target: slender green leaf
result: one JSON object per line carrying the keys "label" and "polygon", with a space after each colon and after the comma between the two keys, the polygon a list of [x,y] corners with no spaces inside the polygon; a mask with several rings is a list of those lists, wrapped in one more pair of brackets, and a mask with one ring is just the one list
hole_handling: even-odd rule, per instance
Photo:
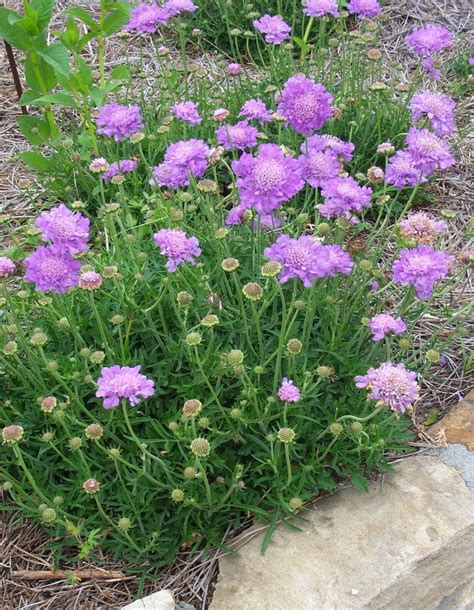
{"label": "slender green leaf", "polygon": [[66,93],[62,92],[57,92],[55,93],[39,97],[35,101],[35,103],[40,105],[47,104],[57,104],[66,106],[78,109],[80,107],[74,98]]}
{"label": "slender green leaf", "polygon": [[360,491],[364,492],[368,492],[368,482],[366,478],[361,475],[357,474],[353,474],[351,477],[351,482],[354,486],[354,487]]}
{"label": "slender green leaf", "polygon": [[67,11],[68,14],[78,19],[88,27],[92,32],[99,33],[100,29],[93,19],[90,13],[84,9],[80,7],[70,7]]}

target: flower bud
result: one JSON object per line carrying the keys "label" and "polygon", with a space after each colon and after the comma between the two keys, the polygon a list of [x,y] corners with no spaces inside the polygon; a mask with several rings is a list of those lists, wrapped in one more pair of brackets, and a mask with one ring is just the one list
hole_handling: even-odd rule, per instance
{"label": "flower bud", "polygon": [[169,421],[168,427],[172,432],[176,432],[179,428],[179,424],[176,422],[175,421],[171,421],[170,423]]}
{"label": "flower bud", "polygon": [[190,399],[185,402],[182,409],[182,415],[183,419],[187,420],[197,416],[202,409],[202,404],[200,400],[194,399]]}
{"label": "flower bud", "polygon": [[184,308],[188,306],[193,300],[193,295],[188,292],[184,291],[182,291],[177,294],[176,300],[179,306]]}
{"label": "flower bud", "polygon": [[123,518],[120,518],[117,524],[117,526],[120,530],[124,532],[128,532],[132,527],[132,524],[130,519],[125,517],[121,517]]}
{"label": "flower bud", "polygon": [[210,328],[219,324],[219,317],[213,314],[207,314],[201,321],[201,325],[205,327]]}
{"label": "flower bud", "polygon": [[240,418],[242,414],[242,412],[241,410],[237,408],[233,408],[230,413],[231,418],[236,420]]}
{"label": "flower bud", "polygon": [[330,432],[334,437],[338,437],[342,434],[343,430],[343,426],[338,422],[333,422],[329,427]]}
{"label": "flower bud", "polygon": [[18,350],[18,346],[16,342],[14,341],[10,341],[5,344],[3,348],[3,352],[5,356],[10,356],[15,354]]}
{"label": "flower bud", "polygon": [[293,429],[289,428],[282,428],[278,431],[277,436],[279,441],[286,444],[293,442],[293,441],[295,437],[295,433]]}
{"label": "flower bud", "polygon": [[96,423],[92,423],[85,428],[85,434],[88,439],[95,440],[99,440],[103,435],[103,428],[100,424]]}
{"label": "flower bud", "polygon": [[110,279],[116,276],[119,269],[115,266],[106,266],[105,268],[104,266],[102,273],[104,278]]}
{"label": "flower bud", "polygon": [[428,362],[434,364],[438,363],[441,357],[439,352],[433,349],[431,349],[426,352],[425,357]]}
{"label": "flower bud", "polygon": [[30,340],[31,345],[42,347],[47,343],[48,339],[47,335],[41,331],[36,331],[32,336]]}
{"label": "flower bud", "polygon": [[296,300],[293,305],[295,309],[299,310],[303,310],[306,306],[306,305],[305,301],[301,300]]}
{"label": "flower bud", "polygon": [[208,428],[210,424],[210,422],[209,418],[205,417],[203,417],[199,419],[198,424],[201,428]]}
{"label": "flower bud", "polygon": [[372,166],[374,167],[370,167],[367,171],[367,177],[370,183],[375,184],[380,184],[384,182],[385,178],[385,174],[382,168],[376,167],[378,166]]}
{"label": "flower bud", "polygon": [[72,437],[69,441],[68,443],[69,447],[72,451],[74,451],[82,447],[82,439],[79,437]]}
{"label": "flower bud", "polygon": [[171,498],[174,502],[178,503],[183,501],[185,496],[184,492],[180,489],[173,489],[171,493]]}
{"label": "flower bud", "polygon": [[82,487],[86,494],[95,494],[99,492],[100,490],[101,485],[100,484],[97,480],[93,478],[90,478],[83,482]]}
{"label": "flower bud", "polygon": [[355,421],[351,424],[350,428],[351,432],[357,437],[361,435],[363,431],[363,426],[360,422],[356,421]]}
{"label": "flower bud", "polygon": [[236,366],[242,364],[244,360],[244,353],[240,350],[231,350],[227,355],[227,360],[231,365]]}
{"label": "flower bud", "polygon": [[48,396],[41,401],[41,405],[40,407],[43,412],[48,413],[52,412],[55,408],[57,405],[57,400],[56,398],[52,396]]}
{"label": "flower bud", "polygon": [[261,299],[263,295],[263,290],[261,286],[257,283],[252,282],[244,285],[242,292],[246,298],[252,301],[257,301]]}
{"label": "flower bud", "polygon": [[296,355],[300,353],[302,349],[303,345],[301,341],[299,339],[295,338],[289,340],[286,347],[287,349],[288,354],[292,355]]}
{"label": "flower bud", "polygon": [[46,432],[42,435],[41,440],[42,442],[47,443],[51,442],[54,437],[54,434],[50,432]]}
{"label": "flower bud", "polygon": [[124,320],[124,318],[122,315],[116,314],[110,320],[111,324],[112,324],[116,326],[123,324]]}
{"label": "flower bud", "polygon": [[105,353],[102,351],[95,351],[90,354],[89,359],[91,363],[96,364],[100,364],[104,361],[105,357]]}
{"label": "flower bud", "polygon": [[359,263],[359,268],[364,271],[371,271],[373,268],[372,262],[369,260],[361,260]]}
{"label": "flower bud", "polygon": [[408,350],[411,346],[411,342],[410,340],[406,338],[403,338],[399,340],[398,344],[401,350]]}
{"label": "flower bud", "polygon": [[303,506],[303,500],[299,498],[295,497],[296,498],[292,498],[289,502],[289,505],[292,510],[297,510]]}
{"label": "flower bud", "polygon": [[205,438],[199,437],[192,441],[190,447],[193,454],[200,458],[207,457],[210,453],[210,444]]}
{"label": "flower bud", "polygon": [[55,510],[51,508],[46,508],[46,509],[42,511],[41,518],[43,522],[47,524],[51,524],[54,523],[57,517],[57,514]]}
{"label": "flower bud", "polygon": [[275,261],[270,261],[266,263],[261,267],[261,275],[264,277],[275,277],[281,272],[282,266],[279,262]]}
{"label": "flower bud", "polygon": [[183,472],[184,477],[188,479],[193,479],[196,477],[197,473],[196,469],[193,467],[186,467]]}
{"label": "flower bud", "polygon": [[191,347],[199,345],[202,341],[202,337],[200,333],[196,332],[189,332],[185,340],[187,345]]}
{"label": "flower bud", "polygon": [[335,372],[333,368],[328,366],[321,366],[317,367],[316,372],[318,376],[322,379],[329,379],[334,377]]}
{"label": "flower bud", "polygon": [[254,373],[257,375],[263,375],[265,371],[264,367],[260,365],[258,365],[254,367]]}
{"label": "flower bud", "polygon": [[240,263],[238,259],[234,258],[226,258],[228,259],[223,260],[221,264],[221,268],[225,271],[230,273],[234,271],[239,267]]}
{"label": "flower bud", "polygon": [[22,439],[24,432],[23,426],[13,424],[3,428],[2,433],[3,444],[12,445],[16,444]]}
{"label": "flower bud", "polygon": [[64,497],[59,495],[53,497],[53,504],[56,504],[54,505],[59,506],[64,503]]}

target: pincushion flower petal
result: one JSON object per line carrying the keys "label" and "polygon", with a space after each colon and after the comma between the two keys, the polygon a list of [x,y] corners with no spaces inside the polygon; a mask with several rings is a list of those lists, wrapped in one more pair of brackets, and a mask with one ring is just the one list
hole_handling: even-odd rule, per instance
{"label": "pincushion flower petal", "polygon": [[337,0],[303,0],[303,13],[311,17],[322,17],[326,15],[331,15],[338,18],[339,14]]}
{"label": "pincushion flower petal", "polygon": [[370,368],[366,375],[355,377],[356,387],[369,389],[369,398],[370,398],[388,406],[394,411],[398,411],[402,413],[414,403],[419,397],[420,388],[417,382],[417,373],[406,369],[403,363],[395,365],[390,362],[386,362],[376,369]]}
{"label": "pincushion flower petal", "polygon": [[429,57],[433,52],[438,52],[453,45],[453,38],[451,32],[442,26],[436,25],[427,25],[416,29],[405,37],[405,41],[412,51],[416,54],[423,57]]}
{"label": "pincushion flower petal", "polygon": [[183,102],[179,102],[175,104],[171,107],[171,111],[174,116],[178,119],[187,122],[192,125],[196,125],[202,123],[202,118],[199,114],[198,108],[198,104],[194,102],[190,101],[185,101]]}
{"label": "pincushion flower petal", "polygon": [[349,12],[355,14],[358,18],[362,20],[367,19],[372,19],[378,16],[381,10],[381,7],[378,0],[350,0],[347,8]]}
{"label": "pincushion flower petal", "polygon": [[131,11],[131,18],[124,28],[124,32],[135,32],[141,34],[155,33],[159,24],[166,24],[171,15],[169,11],[163,7],[159,7],[156,3],[149,3],[143,2]]}
{"label": "pincushion flower petal", "polygon": [[294,383],[293,380],[287,378],[283,378],[279,389],[278,390],[278,396],[282,402],[295,403],[300,401],[301,397],[301,392]]}
{"label": "pincushion flower petal", "polygon": [[216,130],[216,137],[219,144],[223,146],[225,150],[234,150],[232,149],[242,150],[255,147],[257,143],[258,130],[254,126],[249,125],[247,121],[241,121],[234,125],[223,125]]}
{"label": "pincushion flower petal", "polygon": [[413,187],[420,183],[426,182],[431,172],[427,174],[417,167],[413,158],[408,150],[400,150],[389,159],[385,174],[385,179],[387,183],[392,185],[399,189],[409,187]]}
{"label": "pincushion flower petal", "polygon": [[390,333],[399,334],[404,332],[407,330],[404,322],[401,317],[395,318],[388,313],[384,312],[376,315],[371,318],[368,323],[368,326],[372,333],[372,339],[376,342],[383,340],[386,335]]}
{"label": "pincushion flower petal", "polygon": [[1,256],[0,257],[0,278],[5,278],[10,276],[15,270],[16,266],[14,262],[14,261],[7,257]]}
{"label": "pincushion flower petal", "polygon": [[439,169],[445,170],[455,164],[454,156],[450,153],[449,143],[441,139],[426,128],[420,129],[413,127],[409,129],[406,140],[411,157],[416,168],[422,171],[426,176]]}
{"label": "pincushion flower petal", "polygon": [[410,250],[406,249],[401,250],[399,258],[394,263],[392,269],[393,279],[395,282],[405,286],[411,285],[415,288],[418,298],[426,300],[431,296],[436,282],[444,278],[448,275],[450,267],[454,260],[453,256],[443,252],[435,250],[428,246],[419,246]]}
{"label": "pincushion flower petal", "polygon": [[203,177],[208,166],[208,157],[210,149],[203,140],[193,139],[175,142],[169,145],[165,153],[163,163],[153,168],[153,176],[149,183],[152,185],[157,185],[175,189],[190,184],[190,176],[198,178]]}
{"label": "pincushion flower petal", "polygon": [[261,123],[270,122],[273,120],[272,113],[271,111],[267,109],[265,103],[259,98],[255,99],[250,99],[245,102],[242,107],[238,116],[242,116],[250,120],[257,120]]}
{"label": "pincushion flower petal", "polygon": [[322,186],[321,193],[325,199],[324,203],[317,206],[321,215],[327,218],[344,217],[349,214],[361,212],[365,208],[370,207],[371,203],[372,189],[369,187],[362,187],[351,177],[344,178],[338,177],[326,180]]}
{"label": "pincushion flower petal", "polygon": [[177,267],[188,261],[191,265],[195,265],[195,257],[199,256],[201,251],[197,237],[189,237],[182,231],[174,229],[163,229],[154,234],[154,239],[156,244],[160,249],[161,254],[169,258],[165,266],[170,273],[176,271]]}
{"label": "pincushion flower petal", "polygon": [[285,40],[289,38],[291,33],[291,27],[279,16],[272,16],[265,14],[260,18],[253,21],[253,25],[259,32],[263,34],[267,43],[276,45],[280,44]]}
{"label": "pincushion flower petal", "polygon": [[138,167],[138,162],[133,159],[126,159],[118,162],[115,162],[109,165],[108,169],[105,172],[102,177],[105,183],[109,181],[116,176],[134,171]]}
{"label": "pincushion flower petal", "polygon": [[98,128],[97,133],[112,138],[116,141],[121,141],[128,138],[134,134],[140,132],[143,128],[143,122],[138,105],[122,105],[115,103],[111,103],[99,108],[96,123]]}
{"label": "pincushion flower petal", "polygon": [[103,405],[104,408],[113,408],[119,405],[120,399],[124,399],[128,400],[131,406],[136,406],[142,399],[150,397],[154,394],[154,382],[144,375],[140,373],[141,367],[140,365],[133,367],[115,365],[110,367],[103,367],[101,371],[101,375],[97,381],[98,388],[95,395],[100,398],[104,398]]}
{"label": "pincushion flower petal", "polygon": [[408,106],[411,110],[412,114],[412,119],[416,121],[426,116],[430,120],[435,133],[441,136],[447,136],[451,135],[454,129],[454,116],[455,102],[447,96],[442,93],[437,93],[430,91],[423,91],[413,96]]}
{"label": "pincushion flower petal", "polygon": [[433,244],[439,235],[447,231],[448,227],[445,221],[434,217],[428,213],[422,211],[409,214],[406,218],[399,222],[400,235],[403,237],[416,240],[419,244],[428,245]]}
{"label": "pincushion flower petal", "polygon": [[278,114],[285,118],[287,123],[293,130],[306,135],[310,135],[314,131],[320,129],[327,120],[333,116],[334,112],[332,105],[333,101],[333,97],[325,88],[322,84],[317,84],[312,80],[300,74],[292,77],[285,83],[278,106]]}
{"label": "pincushion flower petal", "polygon": [[303,154],[308,154],[312,152],[334,152],[340,160],[348,163],[352,160],[355,147],[353,143],[344,141],[335,136],[327,134],[322,135],[316,134],[306,139],[306,141],[302,143],[300,149]]}
{"label": "pincushion flower petal", "polygon": [[77,286],[79,278],[81,263],[73,258],[68,252],[59,250],[53,246],[44,247],[40,246],[30,255],[24,259],[23,263],[26,269],[24,277],[25,281],[34,283],[36,291],[50,291],[58,294],[62,294],[66,292],[71,288]]}
{"label": "pincushion flower petal", "polygon": [[89,219],[78,213],[70,210],[63,204],[62,204],[42,213],[35,221],[35,225],[41,232],[42,241],[50,241],[57,248],[69,252],[73,254],[78,252],[87,250],[87,244],[89,237],[89,231],[90,223]]}

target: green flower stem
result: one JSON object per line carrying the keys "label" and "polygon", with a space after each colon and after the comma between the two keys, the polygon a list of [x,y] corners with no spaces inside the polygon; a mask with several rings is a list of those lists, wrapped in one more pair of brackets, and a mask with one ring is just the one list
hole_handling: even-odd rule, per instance
{"label": "green flower stem", "polygon": [[289,445],[290,444],[286,443],[284,445],[285,459],[287,471],[287,481],[286,486],[290,485],[292,481],[292,471],[290,458]]}
{"label": "green flower stem", "polygon": [[145,529],[144,529],[139,510],[137,509],[123,478],[117,461],[114,462],[116,471],[128,503],[132,511],[133,512],[138,523],[141,531],[144,536],[145,534]]}
{"label": "green flower stem", "polygon": [[115,530],[125,537],[129,543],[138,553],[142,554],[143,551],[138,546],[126,531],[120,529],[116,523],[107,515],[103,509],[101,504],[97,496],[97,494],[93,494],[99,512],[105,521],[107,521],[113,528]]}
{"label": "green flower stem", "polygon": [[89,301],[93,312],[98,325],[99,330],[102,342],[107,351],[110,352],[110,347],[108,343],[107,336],[104,328],[102,319],[97,308],[93,291],[90,291],[89,296]]}
{"label": "green flower stem", "polygon": [[43,502],[49,505],[50,501],[43,493],[39,488],[24,461],[21,449],[16,442],[13,446],[13,450],[20,466],[25,474],[33,490]]}
{"label": "green flower stem", "polygon": [[196,346],[194,346],[194,353],[198,366],[200,372],[216,403],[227,424],[231,423],[226,411],[221,403],[219,398],[214,388],[210,382],[208,377],[203,367],[199,354],[199,352]]}
{"label": "green flower stem", "polygon": [[[378,415],[386,409],[386,405],[381,405],[366,417],[360,417],[349,415],[342,416],[336,419],[334,423],[339,423],[348,420],[360,422],[364,422],[368,421],[372,419]],[[328,426],[321,434],[316,437],[315,442],[319,440],[325,436],[330,430],[330,426]],[[315,423],[317,423],[314,419]]]}
{"label": "green flower stem", "polygon": [[196,456],[196,465],[202,476],[206,491],[207,502],[210,508],[213,504],[212,499],[212,495],[211,490],[207,476],[205,468],[202,463],[200,459]]}
{"label": "green flower stem", "polygon": [[310,17],[303,36],[303,40],[305,44],[301,51],[300,57],[300,61],[301,65],[304,61],[306,56],[306,45],[309,38],[310,34],[314,21],[314,17]]}

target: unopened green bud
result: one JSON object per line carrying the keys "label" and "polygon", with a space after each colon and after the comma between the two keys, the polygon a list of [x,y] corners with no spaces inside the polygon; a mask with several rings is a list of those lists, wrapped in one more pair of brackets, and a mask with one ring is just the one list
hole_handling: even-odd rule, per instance
{"label": "unopened green bud", "polygon": [[172,421],[173,422],[169,422],[168,427],[171,431],[176,432],[179,428],[179,423]]}
{"label": "unopened green bud", "polygon": [[289,502],[289,505],[292,510],[297,510],[303,506],[303,500],[299,498],[295,497],[296,498],[292,498]]}
{"label": "unopened green bud", "polygon": [[200,333],[196,332],[190,332],[186,337],[186,344],[189,346],[195,346],[199,345],[202,341],[202,337]]}
{"label": "unopened green bud", "polygon": [[363,431],[363,427],[361,423],[357,421],[354,421],[351,425],[350,429],[353,434],[358,437],[359,436],[360,436]]}
{"label": "unopened green bud", "polygon": [[198,457],[202,458],[207,457],[210,453],[210,444],[206,439],[202,437],[198,437],[192,441],[190,446],[192,453]]}
{"label": "unopened green bud", "polygon": [[244,360],[244,353],[240,350],[231,350],[227,355],[227,360],[231,365],[236,366],[242,364]]}
{"label": "unopened green bud", "polygon": [[440,353],[433,349],[431,349],[426,352],[425,356],[427,361],[433,364],[435,364],[439,362],[440,358]]}
{"label": "unopened green bud", "polygon": [[132,524],[130,519],[125,517],[121,517],[123,518],[120,518],[117,524],[117,527],[122,531],[127,532],[132,528]]}
{"label": "unopened green bud", "polygon": [[329,429],[331,433],[334,437],[338,437],[343,431],[343,426],[338,422],[333,422],[329,427]]}
{"label": "unopened green bud", "polygon": [[185,493],[180,489],[173,489],[171,493],[171,498],[174,502],[178,503],[183,501],[185,497]]}
{"label": "unopened green bud", "polygon": [[42,512],[41,517],[42,521],[47,524],[51,524],[55,522],[57,515],[56,511],[51,508],[47,508]]}
{"label": "unopened green bud", "polygon": [[236,408],[233,408],[230,413],[231,418],[236,420],[240,418],[242,413],[240,409]]}
{"label": "unopened green bud", "polygon": [[193,479],[196,477],[197,473],[196,469],[193,467],[186,467],[183,472],[184,477],[188,479]]}
{"label": "unopened green bud", "polygon": [[69,441],[68,446],[69,444],[69,448],[73,451],[78,449],[82,447],[82,439],[79,437],[72,437]]}
{"label": "unopened green bud", "polygon": [[300,353],[302,349],[303,345],[302,343],[299,339],[295,338],[289,340],[286,347],[287,347],[287,352],[291,355],[296,355]]}

